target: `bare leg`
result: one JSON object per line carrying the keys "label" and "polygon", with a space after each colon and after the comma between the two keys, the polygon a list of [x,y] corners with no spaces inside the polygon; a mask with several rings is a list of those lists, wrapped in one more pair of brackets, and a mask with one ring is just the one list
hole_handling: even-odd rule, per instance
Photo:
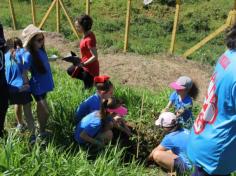
{"label": "bare leg", "polygon": [[23,125],[22,111],[22,105],[15,105],[15,112],[17,123]]}
{"label": "bare leg", "polygon": [[35,126],[33,116],[31,107],[31,103],[27,103],[29,104],[25,104],[23,107],[25,117],[28,129],[30,130],[31,134],[35,134]]}
{"label": "bare leg", "polygon": [[47,104],[46,99],[42,100],[41,100],[37,102],[37,113],[39,125],[39,132],[42,133],[46,132],[46,127],[49,115],[48,105]]}

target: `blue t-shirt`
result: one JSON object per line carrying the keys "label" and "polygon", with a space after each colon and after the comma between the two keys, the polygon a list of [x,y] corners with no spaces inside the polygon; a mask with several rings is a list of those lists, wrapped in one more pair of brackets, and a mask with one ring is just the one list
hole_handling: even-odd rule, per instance
{"label": "blue t-shirt", "polygon": [[191,108],[193,104],[192,102],[192,98],[191,97],[187,95],[182,101],[179,95],[178,95],[176,91],[174,92],[170,95],[169,101],[171,101],[174,106],[176,111],[177,111],[183,108],[185,109],[185,111],[182,115],[184,123],[185,122],[191,118],[192,118],[192,113]]}
{"label": "blue t-shirt", "polygon": [[84,117],[77,125],[75,131],[75,136],[74,136],[76,141],[81,144],[84,144],[85,142],[84,140],[80,138],[80,135],[82,131],[85,131],[89,136],[93,138],[94,137],[97,135],[102,126],[102,121],[100,117],[99,116],[99,111],[94,111],[96,112],[93,112]]}
{"label": "blue t-shirt", "polygon": [[170,133],[165,136],[162,141],[160,145],[164,147],[169,150],[170,150],[175,154],[179,156],[189,169],[192,167],[192,166],[187,156],[187,146],[189,139],[190,134],[189,130],[185,129],[180,129],[180,130],[173,132]]}
{"label": "blue t-shirt", "polygon": [[196,165],[203,168],[208,174],[226,175],[236,170],[236,51],[228,50],[220,57],[217,63],[209,85],[202,109],[196,120],[195,120],[193,128],[191,132],[190,141],[187,149],[188,155],[192,162]]}
{"label": "blue t-shirt", "polygon": [[42,62],[46,70],[46,73],[42,74],[38,73],[33,63],[33,62],[31,54],[27,51],[25,52],[23,56],[24,64],[24,68],[28,70],[30,70],[31,74],[30,84],[31,90],[34,95],[41,95],[48,92],[53,90],[54,86],[54,84],[50,66],[46,52],[42,49],[39,49],[38,51],[38,55]]}
{"label": "blue t-shirt", "polygon": [[95,94],[86,99],[85,101],[81,103],[79,107],[77,108],[76,113],[76,121],[78,122],[84,117],[92,112],[99,110],[100,110],[101,104],[101,98],[96,92]]}
{"label": "blue t-shirt", "polygon": [[23,61],[22,56],[24,52],[24,48],[17,50],[16,51],[15,59],[14,57],[13,59],[9,50],[5,55],[5,70],[6,78],[8,85],[9,91],[12,92],[18,92],[19,90],[23,85]]}

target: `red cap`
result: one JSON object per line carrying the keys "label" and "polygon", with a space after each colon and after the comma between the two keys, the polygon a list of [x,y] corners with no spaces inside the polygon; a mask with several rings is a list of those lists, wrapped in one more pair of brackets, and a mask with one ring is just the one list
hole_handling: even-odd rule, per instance
{"label": "red cap", "polygon": [[110,77],[106,75],[100,75],[102,76],[98,76],[94,77],[94,82],[97,83],[103,83],[110,79]]}

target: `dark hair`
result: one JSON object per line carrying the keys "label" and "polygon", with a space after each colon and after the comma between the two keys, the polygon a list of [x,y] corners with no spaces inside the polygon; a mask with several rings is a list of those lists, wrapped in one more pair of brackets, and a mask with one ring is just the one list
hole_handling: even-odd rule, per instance
{"label": "dark hair", "polygon": [[195,84],[197,83],[193,81],[192,86],[189,91],[188,94],[188,95],[194,99],[196,99],[199,93],[199,89],[197,84]]}
{"label": "dark hair", "polygon": [[81,16],[76,19],[76,20],[79,24],[80,25],[81,25],[86,33],[88,31],[91,30],[93,23],[93,22],[92,18],[88,15],[81,15]]}
{"label": "dark hair", "polygon": [[23,45],[21,39],[17,38],[19,37],[15,37],[13,38],[7,39],[6,44],[8,49],[16,49],[18,45],[19,46],[21,47],[19,48],[23,48]]}
{"label": "dark hair", "polygon": [[227,46],[230,50],[232,50],[236,49],[236,23],[233,27],[226,31],[226,37],[225,41]]}
{"label": "dark hair", "polygon": [[107,109],[113,109],[117,108],[120,104],[120,102],[114,97],[110,97],[112,98],[109,98],[103,101],[101,105],[100,111],[101,119],[105,119],[107,116]]}
{"label": "dark hair", "polygon": [[108,80],[103,83],[95,83],[95,86],[97,90],[104,91],[109,91],[110,88],[113,87],[113,83],[112,85],[111,81]]}
{"label": "dark hair", "polygon": [[19,46],[21,48],[23,48],[23,44],[21,40],[22,39],[17,38],[19,37],[14,37],[13,39],[16,47]]}
{"label": "dark hair", "polygon": [[[43,63],[39,57],[38,52],[35,48],[34,45],[33,41],[34,41],[36,36],[34,36],[29,42],[27,46],[27,47],[29,51],[32,56],[33,64],[35,67],[37,72],[41,74],[45,74],[46,73],[46,69],[44,65],[43,64]],[[43,45],[42,49],[45,50]]]}

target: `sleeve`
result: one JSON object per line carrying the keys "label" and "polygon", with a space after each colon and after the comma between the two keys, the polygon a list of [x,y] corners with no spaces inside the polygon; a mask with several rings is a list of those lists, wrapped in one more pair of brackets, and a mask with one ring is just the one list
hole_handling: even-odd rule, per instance
{"label": "sleeve", "polygon": [[101,127],[101,123],[92,123],[88,125],[84,130],[85,134],[86,133],[91,137],[95,137],[95,136],[99,131]]}
{"label": "sleeve", "polygon": [[161,143],[160,144],[160,145],[169,150],[171,150],[173,148],[173,144],[171,140],[170,136],[166,135],[168,136],[165,136]]}
{"label": "sleeve", "polygon": [[30,70],[32,65],[32,56],[28,53],[24,53],[22,59],[23,57],[23,68],[26,70]]}
{"label": "sleeve", "polygon": [[94,48],[96,48],[96,39],[91,37],[87,39],[86,44],[89,49]]}
{"label": "sleeve", "polygon": [[172,93],[169,98],[169,102],[170,101],[173,103],[175,101],[176,97],[176,92],[172,92]]}
{"label": "sleeve", "polygon": [[85,102],[82,102],[79,106],[76,111],[76,121],[78,122],[84,117],[88,114],[89,114],[89,108],[88,101],[83,101]]}

